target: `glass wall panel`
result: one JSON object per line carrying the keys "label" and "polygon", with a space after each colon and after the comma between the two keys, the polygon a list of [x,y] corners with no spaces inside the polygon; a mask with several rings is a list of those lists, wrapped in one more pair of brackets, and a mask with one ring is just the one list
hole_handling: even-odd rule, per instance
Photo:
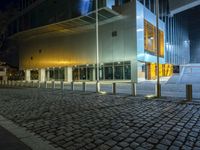
{"label": "glass wall panel", "polygon": [[77,68],[73,68],[73,81],[79,80],[79,69]]}
{"label": "glass wall panel", "polygon": [[130,62],[125,62],[124,65],[124,77],[125,75],[124,79],[126,80],[130,80],[131,78],[131,67]]}
{"label": "glass wall panel", "polygon": [[49,78],[50,80],[54,80],[54,71],[55,70],[51,69],[49,71]]}
{"label": "glass wall panel", "polygon": [[84,67],[80,67],[80,80],[86,80],[86,66]]}
{"label": "glass wall panel", "polygon": [[46,72],[46,79],[49,80],[53,80],[57,81],[64,80],[64,68],[49,68],[51,69],[47,69]]}
{"label": "glass wall panel", "polygon": [[123,73],[124,75],[123,67],[123,63],[115,63],[114,66],[114,75],[115,79],[123,79]]}
{"label": "glass wall panel", "polygon": [[93,72],[94,68],[92,67],[88,67],[87,70],[87,80],[88,80],[92,81],[93,79]]}
{"label": "glass wall panel", "polygon": [[104,65],[105,75],[105,79],[109,80],[113,79],[113,65],[111,62],[110,64],[106,64]]}
{"label": "glass wall panel", "polygon": [[39,79],[38,76],[38,70],[31,70],[31,80],[38,80]]}

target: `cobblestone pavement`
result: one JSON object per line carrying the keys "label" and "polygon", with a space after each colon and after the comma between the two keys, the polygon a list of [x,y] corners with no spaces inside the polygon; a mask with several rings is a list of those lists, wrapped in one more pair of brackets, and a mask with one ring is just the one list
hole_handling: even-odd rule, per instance
{"label": "cobblestone pavement", "polygon": [[157,149],[163,150],[168,149],[172,150],[181,149],[200,149],[200,105],[196,104],[189,104],[161,101],[153,101],[145,100],[141,97],[133,97],[120,95],[100,95],[93,93],[72,92],[68,91],[63,92],[59,90],[22,88],[14,89],[0,89],[0,114],[21,126],[49,141],[55,147],[71,150],[76,149],[80,150],[91,149],[108,150],[106,149],[118,150],[123,149],[127,150],[136,149],[138,150]]}

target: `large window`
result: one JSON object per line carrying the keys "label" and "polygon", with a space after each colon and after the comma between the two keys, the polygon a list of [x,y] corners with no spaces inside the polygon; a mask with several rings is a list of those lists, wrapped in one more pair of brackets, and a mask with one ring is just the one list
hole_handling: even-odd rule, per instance
{"label": "large window", "polygon": [[[127,61],[123,62],[123,61],[121,62],[101,63],[99,66],[99,79],[102,80],[130,80],[131,78],[131,65],[130,61]],[[97,68],[97,66],[96,65],[88,64],[89,65],[85,65],[75,66],[73,68],[73,80],[96,80]]]}
{"label": "large window", "polygon": [[113,80],[113,64],[111,63],[107,64],[106,63],[104,67],[105,73],[105,79],[111,80],[112,78]]}
{"label": "large window", "polygon": [[114,64],[114,73],[115,79],[123,79],[123,73],[124,75],[123,71],[124,73],[123,68],[123,63],[117,62],[115,63]]}
{"label": "large window", "polygon": [[46,72],[46,76],[47,80],[53,80],[57,81],[64,80],[64,68],[49,68],[51,69],[47,69]]}
{"label": "large window", "polygon": [[86,66],[81,66],[80,69],[80,80],[86,80],[87,73]]}
{"label": "large window", "polygon": [[38,75],[39,77],[38,70],[31,70],[30,74],[31,72],[31,80],[38,80]]}
{"label": "large window", "polygon": [[[148,21],[144,20],[144,30],[145,28],[144,35],[144,43],[145,51],[153,55],[157,55],[156,37],[156,27],[150,23]],[[159,46],[159,55],[160,57],[164,57],[164,32],[160,30],[159,31],[159,35],[158,39],[160,40],[158,40]]]}

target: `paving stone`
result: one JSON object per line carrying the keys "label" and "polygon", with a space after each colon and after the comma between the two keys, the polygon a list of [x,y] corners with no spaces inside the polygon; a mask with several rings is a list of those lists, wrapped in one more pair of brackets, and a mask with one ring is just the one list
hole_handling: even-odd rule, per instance
{"label": "paving stone", "polygon": [[117,144],[117,142],[113,140],[110,140],[104,143],[111,147]]}
{"label": "paving stone", "polygon": [[135,142],[132,142],[130,145],[130,147],[134,149],[139,146],[139,144]]}
{"label": "paving stone", "polygon": [[142,143],[147,139],[140,137],[138,137],[135,141],[140,144]]}
{"label": "paving stone", "polygon": [[110,149],[112,150],[122,150],[122,148],[118,146],[115,146]]}
{"label": "paving stone", "polygon": [[167,150],[168,148],[168,146],[161,144],[159,144],[155,147],[158,149],[163,150]]}
{"label": "paving stone", "polygon": [[151,149],[155,146],[154,145],[147,142],[145,142],[141,144],[142,147],[146,149]]}
{"label": "paving stone", "polygon": [[123,142],[118,143],[118,146],[121,146],[123,148],[127,147],[128,145],[129,147],[129,143],[123,141]]}
{"label": "paving stone", "polygon": [[180,148],[181,147],[173,146],[173,145],[169,147],[169,150],[179,150]]}
{"label": "paving stone", "polygon": [[[142,97],[130,97],[118,95],[101,95],[93,93],[87,93],[67,91],[62,91],[58,89],[54,90],[50,89],[31,89],[26,88],[20,89],[6,89],[0,88],[0,114],[15,122],[19,125],[24,127],[30,131],[51,143],[54,147],[73,150],[74,149],[103,149],[101,150],[110,149],[118,150],[123,149],[158,149],[162,150],[169,149],[200,149],[200,120],[199,122],[200,114],[200,104],[183,104],[168,102],[162,100],[156,101],[147,101]],[[4,99],[10,99],[9,101],[5,101]],[[174,98],[169,98],[170,100]]]}

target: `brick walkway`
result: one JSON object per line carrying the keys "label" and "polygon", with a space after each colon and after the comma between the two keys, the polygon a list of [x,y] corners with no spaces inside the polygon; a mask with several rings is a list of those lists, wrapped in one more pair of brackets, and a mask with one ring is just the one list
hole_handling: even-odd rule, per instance
{"label": "brick walkway", "polygon": [[149,149],[158,149],[162,150],[169,149],[200,149],[200,105],[196,104],[180,104],[172,102],[152,101],[145,100],[141,97],[118,96],[110,95],[99,95],[92,93],[71,92],[65,91],[64,93],[59,90],[43,89],[28,89],[0,89],[0,114],[32,132],[41,136],[44,140],[48,140],[53,146],[69,150],[78,149],[100,149],[104,150],[109,149],[117,150],[123,149],[127,150],[132,149],[144,150]]}

